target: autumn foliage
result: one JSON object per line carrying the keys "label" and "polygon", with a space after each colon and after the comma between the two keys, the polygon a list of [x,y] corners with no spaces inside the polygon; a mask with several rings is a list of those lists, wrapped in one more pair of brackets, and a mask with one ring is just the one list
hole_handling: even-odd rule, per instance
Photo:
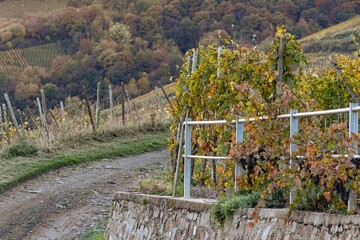
{"label": "autumn foliage", "polygon": [[[254,48],[243,48],[230,40],[224,45],[219,60],[217,47],[213,45],[197,49],[199,58],[195,72],[191,73],[188,58],[185,58],[181,74],[176,83],[176,95],[173,102],[174,110],[174,119],[179,119],[186,114],[194,120],[208,120],[223,119],[230,120],[255,118],[255,121],[245,123],[245,142],[236,144],[233,124],[194,127],[192,138],[192,154],[220,156],[229,156],[229,160],[216,163],[216,175],[211,176],[211,164],[195,159],[193,184],[213,186],[222,191],[226,191],[233,188],[234,180],[234,162],[240,162],[246,173],[237,178],[236,183],[243,192],[261,192],[259,207],[272,206],[271,199],[280,197],[285,200],[282,207],[289,205],[288,195],[291,189],[294,193],[294,201],[290,208],[334,212],[345,211],[350,190],[358,190],[360,186],[358,164],[358,160],[353,157],[360,137],[356,133],[349,137],[346,116],[335,116],[311,118],[301,118],[299,122],[299,132],[291,140],[289,120],[275,118],[281,114],[289,113],[291,109],[296,109],[300,112],[345,107],[351,102],[355,102],[358,95],[356,88],[360,72],[358,60],[351,60],[343,56],[337,56],[331,68],[315,71],[306,70],[306,62],[298,43],[284,28],[279,28],[269,53],[262,52]],[[285,45],[283,52],[283,76],[279,78],[280,41],[284,41]],[[175,156],[177,121],[172,125],[173,135],[169,145]],[[290,156],[290,144],[296,144],[297,148],[292,158]],[[188,52],[186,56],[191,56],[193,52]],[[334,88],[335,80],[339,87]],[[268,116],[261,120],[259,116]],[[343,96],[340,100],[335,96]],[[220,76],[216,76],[219,70]]]}

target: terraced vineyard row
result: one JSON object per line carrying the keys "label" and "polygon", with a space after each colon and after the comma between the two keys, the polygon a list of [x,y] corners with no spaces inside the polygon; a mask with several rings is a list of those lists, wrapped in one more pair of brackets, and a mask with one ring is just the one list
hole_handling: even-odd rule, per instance
{"label": "terraced vineyard row", "polygon": [[[47,15],[51,12],[58,9],[65,8],[67,1],[65,0],[33,0],[29,3],[31,1],[25,0],[6,0],[0,2],[0,18],[18,18],[22,17],[25,13],[33,13],[39,15]],[[16,4],[13,3],[16,1]]]}
{"label": "terraced vineyard row", "polygon": [[0,72],[10,73],[11,72],[18,72],[22,70],[28,66],[35,66],[42,67],[48,70],[51,68],[52,62],[55,57],[61,54],[60,46],[56,43],[47,44],[38,46],[21,49],[14,49],[0,52]]}
{"label": "terraced vineyard row", "polygon": [[0,55],[0,71],[3,72],[9,73],[10,72],[15,72],[20,71],[25,68],[28,64],[23,55],[20,49],[14,49],[16,50],[12,50],[1,52]]}

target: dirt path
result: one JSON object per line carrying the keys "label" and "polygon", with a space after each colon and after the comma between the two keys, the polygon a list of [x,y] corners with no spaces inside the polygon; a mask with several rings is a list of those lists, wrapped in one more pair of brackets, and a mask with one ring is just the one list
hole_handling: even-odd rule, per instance
{"label": "dirt path", "polygon": [[109,216],[111,201],[114,192],[130,190],[137,186],[138,180],[146,175],[157,175],[167,170],[170,165],[169,152],[165,150],[156,152],[113,160],[107,160],[70,168],[65,168],[45,174],[0,195],[0,240],[7,240],[31,239],[35,240],[64,239],[76,239],[83,233],[96,225],[103,216]]}

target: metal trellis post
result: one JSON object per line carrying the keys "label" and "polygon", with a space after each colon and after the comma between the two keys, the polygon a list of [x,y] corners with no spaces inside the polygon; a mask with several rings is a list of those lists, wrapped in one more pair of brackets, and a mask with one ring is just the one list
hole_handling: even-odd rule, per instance
{"label": "metal trellis post", "polygon": [[[353,111],[353,108],[358,106],[358,103],[351,103],[349,109],[349,136],[350,138],[353,133],[358,133],[358,112]],[[348,211],[351,212],[357,209],[357,190],[350,190],[349,192],[348,207]],[[358,147],[356,146],[354,146],[355,154],[356,156],[358,153]]]}
{"label": "metal trellis post", "polygon": [[[298,113],[298,110],[294,109],[293,108],[290,112],[290,136],[291,140],[290,147],[290,169],[293,165],[293,157],[294,153],[297,149],[296,143],[295,145],[293,142],[293,135],[299,131],[299,127],[298,125],[299,121],[298,117],[295,117],[294,114]],[[295,194],[293,190],[291,190],[290,193],[290,204],[292,204],[294,200],[294,194]]]}
{"label": "metal trellis post", "polygon": [[[244,141],[244,125],[243,121],[241,124],[239,121],[236,121],[236,140],[237,144],[239,142],[243,143]],[[238,188],[237,181],[236,181],[238,176],[245,173],[245,171],[242,166],[240,162],[241,161],[236,161],[235,164],[235,191],[236,191],[240,190]]]}
{"label": "metal trellis post", "polygon": [[191,140],[192,130],[192,126],[187,123],[192,120],[190,119],[192,118],[186,118],[185,123],[185,148],[184,155],[185,153],[184,162],[184,198],[190,198],[191,178],[191,166],[192,158],[189,158],[188,155],[191,155]]}

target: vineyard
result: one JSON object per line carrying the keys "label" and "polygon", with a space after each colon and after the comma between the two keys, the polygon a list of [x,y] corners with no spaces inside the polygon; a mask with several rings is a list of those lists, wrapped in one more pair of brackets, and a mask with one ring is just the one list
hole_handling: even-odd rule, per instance
{"label": "vineyard", "polygon": [[347,52],[325,53],[321,52],[309,53],[305,54],[305,55],[308,60],[308,64],[309,69],[317,69],[327,67],[331,67],[332,64],[334,64],[334,58],[335,60],[337,55],[341,55],[345,56],[350,59],[354,59],[358,58],[358,53],[359,52],[356,51],[352,52]]}
{"label": "vineyard", "polygon": [[317,52],[321,52],[324,54],[328,54],[334,52],[351,52],[356,50],[356,46],[352,41],[352,32],[360,27],[360,16],[358,16],[341,23],[322,30],[318,32],[305,37],[300,40],[301,46],[305,53]]}
{"label": "vineyard", "polygon": [[[170,117],[167,100],[159,88],[140,98],[130,99],[126,94],[118,96],[113,96],[111,86],[106,86],[105,90],[98,91],[99,102],[90,102],[88,99],[90,93],[96,93],[96,89],[87,89],[83,94],[84,99],[82,100],[78,97],[69,97],[51,109],[47,109],[46,97],[43,91],[41,91],[41,98],[31,104],[23,111],[12,109],[11,100],[7,96],[7,101],[0,106],[0,140],[1,148],[5,151],[20,142],[30,142],[40,151],[48,151],[59,146],[67,139],[84,135],[99,134],[107,132],[117,131],[123,129],[140,128],[148,125],[154,127],[170,121]],[[171,94],[171,90],[165,87],[166,95]]]}
{"label": "vineyard", "polygon": [[41,67],[47,70],[51,69],[53,59],[58,56],[62,54],[59,45],[55,43],[50,43],[52,44],[48,44],[26,48],[20,49],[13,49],[1,52],[0,53],[0,72],[10,73],[17,72],[21,71],[28,66],[32,66]]}
{"label": "vineyard", "polygon": [[[332,64],[319,69],[310,69],[306,67],[306,59],[298,41],[283,28],[279,28],[275,39],[271,45],[268,53],[262,52],[255,48],[244,48],[231,41],[221,48],[213,45],[188,52],[181,73],[175,84],[176,93],[172,104],[174,122],[172,126],[172,137],[170,145],[173,155],[177,172],[191,174],[191,180],[184,184],[216,189],[225,195],[234,188],[235,162],[244,170],[235,182],[243,198],[257,196],[257,201],[252,201],[248,207],[287,207],[291,210],[295,209],[338,213],[347,211],[347,201],[353,196],[349,193],[360,191],[360,176],[358,161],[355,157],[360,135],[357,130],[349,136],[349,115],[336,114],[315,119],[306,117],[299,122],[298,133],[294,133],[288,121],[276,116],[288,113],[295,109],[301,112],[307,112],[348,107],[350,102],[359,102],[360,61],[358,57],[348,57],[344,55],[333,55]],[[222,223],[236,207],[243,204],[229,200],[229,205],[221,201],[212,214]],[[182,131],[187,132],[184,137],[193,144],[186,146],[186,154],[193,160],[184,167],[179,161],[182,149],[182,143],[179,137]],[[235,135],[239,130],[231,122],[243,118],[243,134]],[[184,126],[193,125],[192,129],[178,130],[186,116],[189,122]],[[223,119],[224,125],[211,125],[209,121]],[[355,213],[354,208],[349,208],[349,213]],[[289,198],[290,191],[293,195],[290,203]],[[186,134],[192,132],[191,137]]]}
{"label": "vineyard", "polygon": [[26,13],[30,13],[35,14],[42,16],[46,16],[53,11],[61,9],[66,7],[67,0],[30,0],[32,1],[24,0],[6,0],[0,2],[0,18],[20,18],[26,14]]}

